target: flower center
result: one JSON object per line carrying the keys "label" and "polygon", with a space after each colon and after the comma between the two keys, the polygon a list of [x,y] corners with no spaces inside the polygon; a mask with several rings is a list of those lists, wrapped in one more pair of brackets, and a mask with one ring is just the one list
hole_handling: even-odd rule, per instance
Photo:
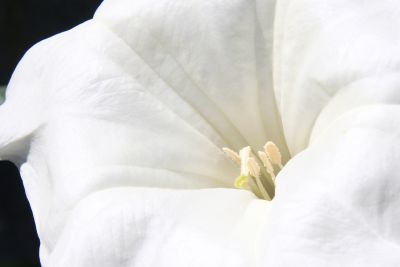
{"label": "flower center", "polygon": [[282,161],[282,157],[278,147],[274,143],[269,141],[264,146],[264,151],[258,151],[257,155],[253,155],[251,147],[247,146],[241,149],[238,153],[226,147],[222,149],[226,156],[234,162],[240,169],[240,175],[234,180],[234,186],[237,188],[251,191],[260,198],[270,201],[272,200],[275,194],[275,181],[277,173],[283,168]]}

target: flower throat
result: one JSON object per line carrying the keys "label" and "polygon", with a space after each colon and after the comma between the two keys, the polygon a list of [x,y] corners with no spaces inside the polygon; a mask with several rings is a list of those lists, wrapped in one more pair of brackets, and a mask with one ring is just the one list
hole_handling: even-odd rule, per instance
{"label": "flower throat", "polygon": [[283,167],[281,154],[277,146],[272,142],[267,142],[264,146],[264,151],[258,151],[257,155],[253,156],[252,151],[250,146],[247,146],[241,149],[238,153],[228,148],[222,148],[222,149],[226,156],[234,162],[240,169],[240,175],[234,180],[234,186],[237,188],[251,191],[260,198],[270,201],[272,200],[275,194],[275,184],[276,176]]}

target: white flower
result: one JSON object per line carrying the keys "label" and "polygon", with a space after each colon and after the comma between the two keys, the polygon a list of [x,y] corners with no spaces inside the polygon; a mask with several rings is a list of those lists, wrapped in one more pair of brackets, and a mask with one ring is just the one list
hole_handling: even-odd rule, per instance
{"label": "white flower", "polygon": [[[41,241],[40,257],[44,266],[298,266],[397,266],[400,261],[400,79],[398,73],[400,62],[400,4],[395,1],[317,0],[270,1],[266,0],[219,0],[207,1],[185,0],[105,0],[92,20],[35,45],[18,65],[7,91],[6,101],[0,108],[0,157],[19,163]],[[277,177],[275,197],[271,202],[259,199],[253,193],[232,187],[239,170],[224,155],[220,148],[227,147],[235,151],[247,146],[260,150],[267,141],[273,141],[280,149],[285,165]],[[257,176],[257,167],[252,168],[245,174]]]}

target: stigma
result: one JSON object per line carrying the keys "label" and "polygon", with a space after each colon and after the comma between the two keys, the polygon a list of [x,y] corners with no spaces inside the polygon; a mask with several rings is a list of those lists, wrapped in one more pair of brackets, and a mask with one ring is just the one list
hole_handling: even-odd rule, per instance
{"label": "stigma", "polygon": [[234,186],[239,189],[248,190],[252,192],[258,197],[270,201],[272,200],[275,194],[275,184],[276,176],[283,167],[282,162],[282,157],[279,149],[273,142],[269,141],[264,145],[263,150],[259,151],[255,154],[252,151],[251,147],[247,146],[241,149],[238,153],[226,147],[222,148],[223,151],[228,158],[240,168],[240,174],[234,181]]}

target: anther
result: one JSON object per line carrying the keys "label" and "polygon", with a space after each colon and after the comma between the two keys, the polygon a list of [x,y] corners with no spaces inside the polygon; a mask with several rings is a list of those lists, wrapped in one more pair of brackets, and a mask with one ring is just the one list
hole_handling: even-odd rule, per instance
{"label": "anther", "polygon": [[258,151],[258,154],[262,162],[264,167],[265,167],[267,172],[271,177],[274,182],[275,182],[275,176],[274,169],[269,157],[268,157],[266,153],[262,151]]}
{"label": "anther", "polygon": [[249,174],[254,177],[257,178],[261,177],[260,176],[260,172],[261,168],[260,167],[254,158],[250,157],[247,160],[248,170],[249,168]]}
{"label": "anther", "polygon": [[232,150],[228,148],[225,147],[223,148],[222,149],[226,156],[230,159],[236,164],[239,166],[240,166],[240,162],[241,162],[239,154]]}
{"label": "anther", "polygon": [[260,173],[261,169],[260,167],[254,158],[250,157],[247,159],[247,163],[250,175],[254,178],[257,185],[257,188],[261,194],[262,197],[267,200],[271,200],[271,198],[268,194],[263,185],[260,178]]}
{"label": "anther", "polygon": [[241,162],[241,170],[240,174],[246,176],[250,175],[249,174],[249,170],[248,166],[247,161],[250,156],[251,150],[250,146],[249,146],[242,148],[239,152],[239,154]]}
{"label": "anther", "polygon": [[280,167],[281,168],[283,168],[281,160],[281,154],[278,148],[274,143],[269,141],[264,146],[264,148],[265,152],[273,164],[274,164]]}

